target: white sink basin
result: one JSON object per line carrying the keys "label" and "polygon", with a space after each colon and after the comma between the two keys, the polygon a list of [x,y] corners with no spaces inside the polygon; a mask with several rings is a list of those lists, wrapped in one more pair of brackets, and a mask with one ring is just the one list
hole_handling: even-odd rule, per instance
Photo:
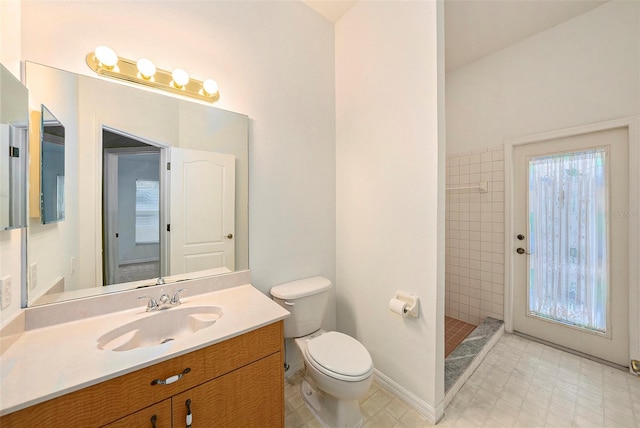
{"label": "white sink basin", "polygon": [[222,308],[215,306],[195,306],[191,307],[176,307],[147,314],[144,317],[115,328],[101,336],[98,340],[98,348],[104,350],[123,351],[159,345],[213,326],[218,319],[223,315]]}

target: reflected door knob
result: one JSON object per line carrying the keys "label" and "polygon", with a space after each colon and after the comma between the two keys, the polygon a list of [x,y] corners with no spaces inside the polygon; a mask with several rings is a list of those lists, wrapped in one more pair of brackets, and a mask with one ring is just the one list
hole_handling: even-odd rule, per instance
{"label": "reflected door knob", "polygon": [[525,249],[520,247],[521,248],[517,248],[516,252],[519,254],[525,254],[529,255],[532,253],[527,252]]}

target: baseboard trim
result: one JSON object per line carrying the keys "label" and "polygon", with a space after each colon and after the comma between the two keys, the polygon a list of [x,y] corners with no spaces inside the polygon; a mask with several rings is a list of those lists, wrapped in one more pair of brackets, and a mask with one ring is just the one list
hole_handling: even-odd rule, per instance
{"label": "baseboard trim", "polygon": [[426,420],[434,424],[441,419],[444,413],[444,405],[442,403],[435,408],[405,388],[376,369],[374,369],[374,380],[383,388],[396,396],[410,406],[420,414],[426,418]]}
{"label": "baseboard trim", "polygon": [[289,367],[285,372],[285,378],[287,378],[294,375],[299,371],[304,369],[304,361],[296,361],[298,362],[291,363]]}

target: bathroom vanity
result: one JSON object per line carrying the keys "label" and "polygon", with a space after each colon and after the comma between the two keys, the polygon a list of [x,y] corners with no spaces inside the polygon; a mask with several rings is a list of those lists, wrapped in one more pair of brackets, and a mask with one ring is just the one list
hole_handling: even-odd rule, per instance
{"label": "bathroom vanity", "polygon": [[[192,427],[231,426],[284,427],[284,378],[283,319],[288,313],[249,284],[189,298],[181,306],[215,304],[222,308],[223,314],[212,326],[167,343],[122,351],[98,348],[95,337],[131,318],[153,316],[144,313],[144,307],[26,332],[2,357],[2,381],[0,426],[4,428],[34,426],[63,427]],[[58,346],[66,349],[52,349],[47,358],[49,364],[42,367],[36,365],[44,356],[36,354],[49,344],[38,343],[43,336],[54,337],[58,334],[67,334],[68,340]],[[30,364],[29,370],[23,370],[20,364]]]}

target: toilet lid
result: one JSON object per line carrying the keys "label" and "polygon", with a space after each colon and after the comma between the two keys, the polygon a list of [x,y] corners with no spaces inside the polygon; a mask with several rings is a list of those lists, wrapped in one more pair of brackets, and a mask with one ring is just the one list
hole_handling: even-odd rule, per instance
{"label": "toilet lid", "polygon": [[337,332],[328,332],[310,340],[307,344],[307,353],[315,367],[319,370],[328,375],[342,380],[355,381],[362,380],[368,377],[373,370],[372,360],[366,348],[359,342],[355,339],[347,335]]}

